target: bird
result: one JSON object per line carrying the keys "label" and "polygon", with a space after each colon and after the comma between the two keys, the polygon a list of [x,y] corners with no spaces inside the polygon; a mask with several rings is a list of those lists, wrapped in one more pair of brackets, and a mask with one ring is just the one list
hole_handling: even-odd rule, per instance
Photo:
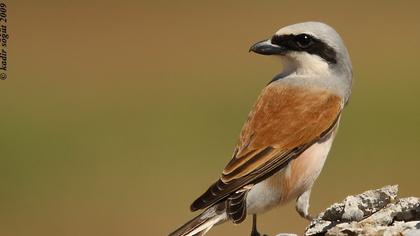
{"label": "bird", "polygon": [[219,179],[191,204],[190,211],[203,210],[200,214],[170,234],[170,236],[192,236],[204,235],[214,226],[229,221],[238,224],[244,221],[247,215],[252,215],[252,225],[251,236],[261,236],[257,229],[257,215],[296,199],[296,210],[300,216],[309,220],[314,219],[309,212],[310,192],[323,167],[337,132],[342,113],[349,100],[353,80],[351,60],[347,49],[342,39],[335,29],[323,22],[309,21],[283,27],[271,37],[253,44],[249,51],[257,54],[273,56],[280,59],[283,69],[262,89],[243,126],[232,157],[223,170]]}

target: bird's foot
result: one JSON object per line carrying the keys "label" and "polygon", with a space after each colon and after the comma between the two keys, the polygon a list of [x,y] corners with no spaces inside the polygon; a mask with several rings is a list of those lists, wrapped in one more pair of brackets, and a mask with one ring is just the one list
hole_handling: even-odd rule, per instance
{"label": "bird's foot", "polygon": [[300,216],[304,218],[309,221],[311,221],[315,218],[311,215],[309,214],[301,214],[299,211]]}
{"label": "bird's foot", "polygon": [[260,234],[259,232],[255,230],[256,231],[252,231],[251,234],[251,236],[269,236],[265,234]]}

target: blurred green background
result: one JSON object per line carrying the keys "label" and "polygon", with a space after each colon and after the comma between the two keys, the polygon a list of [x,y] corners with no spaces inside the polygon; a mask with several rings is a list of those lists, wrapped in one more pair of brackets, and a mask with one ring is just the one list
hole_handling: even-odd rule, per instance
{"label": "blurred green background", "polygon": [[[351,101],[344,114],[339,133],[324,169],[313,190],[311,211],[315,213],[348,195],[388,184],[400,184],[400,196],[420,196],[419,180],[420,108],[420,74],[419,70],[420,36],[420,1],[148,1],[14,1],[8,1],[9,51],[9,66],[8,79],[0,82],[0,235],[10,236],[165,235],[195,215],[189,212],[189,204],[215,180],[229,159],[241,127],[251,106],[262,88],[282,67],[276,59],[248,53],[250,44],[270,36],[282,26],[309,20],[323,21],[335,27],[345,40],[353,62],[355,79]],[[260,216],[260,230],[270,235],[280,232],[302,233],[307,222],[299,217],[292,203]],[[242,225],[225,224],[214,229],[208,235],[249,235],[250,223],[249,217]]]}

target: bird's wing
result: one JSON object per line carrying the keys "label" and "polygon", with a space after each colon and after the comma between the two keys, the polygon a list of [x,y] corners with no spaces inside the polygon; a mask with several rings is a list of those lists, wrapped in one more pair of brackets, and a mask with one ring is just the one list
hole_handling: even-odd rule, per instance
{"label": "bird's wing", "polygon": [[297,86],[283,85],[271,83],[263,90],[243,127],[232,159],[225,168],[220,179],[215,183],[191,205],[191,210],[203,209],[225,199],[245,186],[257,183],[270,176],[285,166],[291,160],[325,135],[333,128],[339,116],[343,106],[343,98],[326,90],[305,88]]}

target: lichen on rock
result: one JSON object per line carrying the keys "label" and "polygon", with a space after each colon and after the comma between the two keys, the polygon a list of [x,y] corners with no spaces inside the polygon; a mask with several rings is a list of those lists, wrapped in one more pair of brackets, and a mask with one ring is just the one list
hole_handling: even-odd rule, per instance
{"label": "lichen on rock", "polygon": [[394,185],[374,190],[370,190],[358,195],[349,196],[340,203],[335,203],[329,207],[310,223],[305,232],[305,236],[320,236],[324,235],[331,236],[335,236],[358,235],[363,236],[390,235],[404,235],[409,236],[420,235],[420,198],[411,197],[394,200],[397,198],[398,186]]}

